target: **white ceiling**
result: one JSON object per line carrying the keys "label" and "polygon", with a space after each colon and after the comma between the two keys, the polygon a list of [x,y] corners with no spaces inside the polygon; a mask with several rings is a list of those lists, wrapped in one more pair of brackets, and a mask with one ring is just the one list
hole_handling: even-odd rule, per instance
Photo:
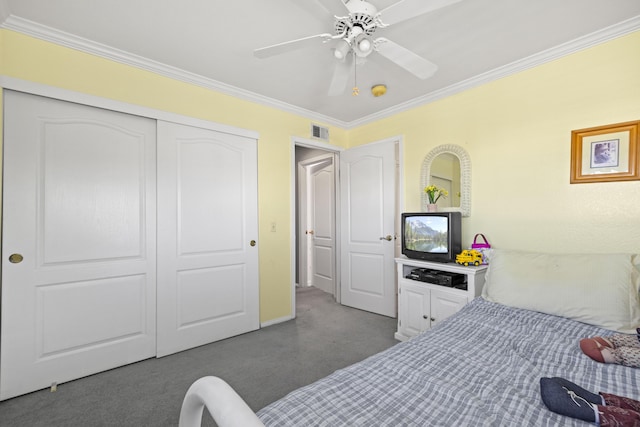
{"label": "white ceiling", "polygon": [[[333,31],[333,16],[326,11],[345,16],[340,0],[103,0],[0,0],[0,18],[4,27],[209,87],[244,98],[271,105],[331,124],[348,128],[442,97],[640,29],[640,0],[465,0],[431,13],[413,18],[377,32],[438,65],[439,69],[433,77],[422,81],[374,52],[357,70],[357,83],[361,90],[359,97],[352,96],[350,90],[338,97],[329,97],[327,93],[335,60],[330,49],[319,42],[317,46],[264,59],[253,57],[254,49],[290,40]],[[371,85],[386,84],[389,92],[383,97],[374,98],[369,91]],[[370,0],[380,11],[397,0]]]}

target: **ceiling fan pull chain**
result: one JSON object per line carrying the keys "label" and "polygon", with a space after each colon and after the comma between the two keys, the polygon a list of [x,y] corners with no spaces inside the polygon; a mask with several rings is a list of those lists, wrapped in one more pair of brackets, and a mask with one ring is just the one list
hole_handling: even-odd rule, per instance
{"label": "ceiling fan pull chain", "polygon": [[354,69],[354,86],[352,90],[352,96],[358,96],[359,94],[359,89],[357,85],[357,60],[355,52],[353,53],[354,59],[353,57]]}

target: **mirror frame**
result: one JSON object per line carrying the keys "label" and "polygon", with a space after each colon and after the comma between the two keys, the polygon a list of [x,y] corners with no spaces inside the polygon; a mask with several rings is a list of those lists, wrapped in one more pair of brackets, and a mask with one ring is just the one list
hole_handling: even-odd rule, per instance
{"label": "mirror frame", "polygon": [[[451,154],[457,157],[460,163],[460,189],[461,193],[460,202],[460,207],[445,207],[438,209],[445,212],[461,212],[463,217],[469,217],[471,210],[471,163],[469,155],[461,146],[450,144],[438,146],[431,150],[425,157],[422,164],[421,173],[421,190],[430,185],[431,167],[433,161],[439,154]],[[428,202],[427,194],[422,191],[421,202],[421,206],[425,207]]]}

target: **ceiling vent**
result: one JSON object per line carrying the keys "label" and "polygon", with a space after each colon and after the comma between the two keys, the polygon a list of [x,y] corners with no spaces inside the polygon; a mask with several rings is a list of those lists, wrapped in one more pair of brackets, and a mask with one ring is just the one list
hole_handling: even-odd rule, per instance
{"label": "ceiling vent", "polygon": [[315,124],[311,124],[311,134],[312,138],[319,139],[325,141],[329,141],[329,130],[327,127],[323,127]]}

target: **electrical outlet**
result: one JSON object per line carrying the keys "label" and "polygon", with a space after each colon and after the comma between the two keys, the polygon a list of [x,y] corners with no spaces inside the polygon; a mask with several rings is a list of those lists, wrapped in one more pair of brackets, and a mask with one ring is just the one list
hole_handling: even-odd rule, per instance
{"label": "electrical outlet", "polygon": [[276,232],[276,222],[272,222],[271,225],[271,232]]}

